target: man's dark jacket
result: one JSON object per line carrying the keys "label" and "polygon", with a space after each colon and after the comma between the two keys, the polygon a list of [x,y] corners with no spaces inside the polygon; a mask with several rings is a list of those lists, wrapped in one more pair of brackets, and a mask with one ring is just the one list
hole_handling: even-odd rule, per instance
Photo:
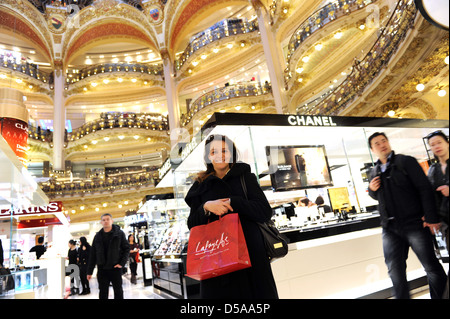
{"label": "man's dark jacket", "polygon": [[106,260],[105,255],[102,238],[103,229],[96,233],[95,237],[94,237],[90,253],[87,275],[92,275],[94,269],[97,264],[99,269],[113,269],[115,265],[120,264],[123,268],[127,261],[129,254],[130,247],[128,242],[123,231],[116,225],[112,225],[112,231],[111,239],[108,250],[106,254]]}
{"label": "man's dark jacket", "polygon": [[433,224],[439,222],[434,194],[432,187],[422,168],[419,164],[416,159],[410,156],[392,153],[385,172],[381,173],[381,162],[378,160],[370,173],[369,183],[376,175],[381,176],[381,187],[375,192],[369,189],[369,195],[379,202],[379,210],[381,218],[381,226],[386,227],[391,226],[405,230],[421,229],[423,225],[422,217],[425,217],[425,222]]}

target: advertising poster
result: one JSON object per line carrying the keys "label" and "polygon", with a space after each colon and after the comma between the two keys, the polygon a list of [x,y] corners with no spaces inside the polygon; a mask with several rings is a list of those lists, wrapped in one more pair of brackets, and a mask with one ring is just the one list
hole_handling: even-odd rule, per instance
{"label": "advertising poster", "polygon": [[277,191],[296,189],[314,188],[333,185],[324,146],[319,144],[318,146],[266,146],[266,152],[269,163],[269,172],[271,176],[272,187]]}
{"label": "advertising poster", "polygon": [[1,134],[10,146],[11,148],[25,167],[27,167],[28,157],[27,158],[28,144],[28,124],[25,122],[17,119],[9,118],[1,118]]}

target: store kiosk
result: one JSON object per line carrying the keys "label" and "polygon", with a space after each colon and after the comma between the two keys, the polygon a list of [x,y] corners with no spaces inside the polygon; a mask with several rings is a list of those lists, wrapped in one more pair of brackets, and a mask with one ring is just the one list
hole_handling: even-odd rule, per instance
{"label": "store kiosk", "polygon": [[[274,210],[273,218],[282,233],[290,239],[289,254],[284,258],[271,264],[281,298],[361,298],[388,291],[391,284],[384,261],[376,201],[369,197],[367,190],[368,186],[367,172],[376,160],[371,153],[367,140],[372,133],[380,131],[386,133],[395,152],[410,155],[416,158],[426,171],[430,158],[423,138],[431,132],[441,128],[448,136],[448,121],[386,118],[312,116],[308,115],[240,114],[216,113],[181,150],[181,163],[175,168],[171,166],[170,159],[164,164],[158,187],[174,186],[175,198],[183,199],[193,182],[195,173],[205,169],[203,161],[204,141],[209,134],[224,134],[233,140],[239,152],[239,159],[250,165]],[[424,270],[412,252],[408,261],[408,280],[423,284]],[[319,194],[332,209],[330,214],[313,207],[304,207],[296,204],[305,197],[314,202]],[[180,200],[178,210],[184,214],[190,209]],[[289,217],[285,212],[289,204],[294,211]]]}
{"label": "store kiosk", "polygon": [[19,240],[18,228],[20,227],[20,215],[22,215],[22,209],[37,206],[47,206],[49,202],[48,198],[42,191],[27,170],[19,160],[6,141],[0,136],[0,207],[1,211],[0,216],[0,238],[2,242],[3,269],[0,278],[0,298],[33,298],[35,294],[36,289],[47,285],[47,269],[41,267],[35,263],[30,264],[30,260],[25,260],[23,253],[17,247]]}

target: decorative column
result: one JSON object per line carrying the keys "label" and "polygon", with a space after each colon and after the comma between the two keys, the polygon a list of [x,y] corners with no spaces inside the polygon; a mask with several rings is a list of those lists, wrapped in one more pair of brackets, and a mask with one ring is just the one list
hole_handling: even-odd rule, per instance
{"label": "decorative column", "polygon": [[28,126],[29,114],[23,102],[23,95],[21,91],[11,88],[0,88],[0,127],[1,131],[0,133],[10,146],[24,166],[27,166],[28,158],[27,159],[28,141]]}
{"label": "decorative column", "polygon": [[64,139],[65,127],[66,113],[64,105],[64,89],[65,81],[64,76],[62,70],[62,64],[60,61],[59,63],[55,62],[54,81],[54,102],[53,125],[53,170],[64,170]]}
{"label": "decorative column", "polygon": [[286,107],[284,88],[283,70],[281,66],[282,60],[278,53],[275,38],[268,24],[270,20],[267,12],[263,4],[258,0],[250,0],[256,12],[258,21],[261,38],[272,87],[272,93],[274,98],[276,110],[278,114],[283,114],[283,108]]}
{"label": "decorative column", "polygon": [[174,65],[171,60],[169,54],[167,50],[162,50],[161,54],[163,62],[164,70],[165,86],[167,102],[169,126],[171,131],[180,128],[180,112],[178,100],[176,82],[174,76]]}

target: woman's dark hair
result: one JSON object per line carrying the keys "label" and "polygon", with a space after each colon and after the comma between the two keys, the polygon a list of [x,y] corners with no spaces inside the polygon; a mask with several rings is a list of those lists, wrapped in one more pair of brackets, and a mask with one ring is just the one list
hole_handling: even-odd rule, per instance
{"label": "woman's dark hair", "polygon": [[324,200],[322,196],[319,195],[316,199],[315,202],[315,204],[320,205],[324,204]]}
{"label": "woman's dark hair", "polygon": [[41,236],[37,238],[39,239],[36,241],[40,244],[43,244],[44,242],[44,238],[45,237]]}
{"label": "woman's dark hair", "polygon": [[229,149],[232,153],[232,161],[233,162],[229,163],[230,168],[237,162],[238,158],[238,154],[237,149],[233,141],[224,135],[213,134],[209,136],[206,140],[205,144],[204,157],[204,162],[206,166],[206,170],[199,173],[198,172],[197,181],[201,183],[203,181],[215,172],[213,165],[209,159],[211,144],[214,141],[221,141],[225,142]]}
{"label": "woman's dark hair", "polygon": [[129,243],[130,236],[131,237],[132,235],[133,239],[133,243],[136,243],[136,239],[134,235],[133,234],[129,234],[127,239]]}
{"label": "woman's dark hair", "polygon": [[83,237],[80,237],[81,248],[83,246],[90,247],[90,245],[87,241],[86,237],[82,236]]}
{"label": "woman's dark hair", "polygon": [[69,239],[69,244],[74,245],[76,245],[76,241],[72,239],[70,241]]}
{"label": "woman's dark hair", "polygon": [[310,201],[306,196],[304,199],[303,197],[300,201],[306,206],[308,206],[310,202]]}
{"label": "woman's dark hair", "polygon": [[435,131],[429,134],[425,137],[427,139],[428,143],[429,141],[432,137],[439,136],[443,138],[448,144],[449,141],[447,135],[445,135],[445,133],[440,130],[436,131]]}

